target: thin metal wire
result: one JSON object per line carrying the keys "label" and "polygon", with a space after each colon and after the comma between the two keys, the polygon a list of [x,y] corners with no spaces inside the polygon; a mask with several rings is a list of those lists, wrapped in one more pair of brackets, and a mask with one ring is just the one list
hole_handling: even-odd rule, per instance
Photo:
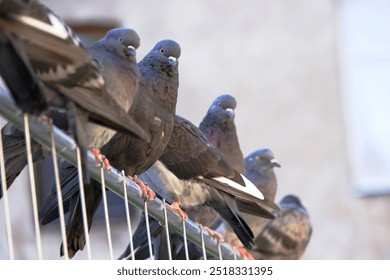
{"label": "thin metal wire", "polygon": [[164,211],[164,212],[165,230],[167,238],[167,247],[169,260],[172,260],[172,254],[170,240],[169,227],[169,223],[167,213],[167,205],[165,199],[163,199]]}
{"label": "thin metal wire", "polygon": [[2,190],[3,196],[2,198],[4,202],[4,212],[6,229],[8,246],[9,259],[14,261],[14,248],[12,234],[12,228],[9,207],[7,185],[5,167],[4,153],[3,148],[3,143],[1,135],[2,129],[0,125],[0,168],[2,176],[1,175],[2,183]]}
{"label": "thin metal wire", "polygon": [[184,219],[182,219],[182,223],[183,235],[184,245],[186,260],[189,260],[188,243],[187,241],[186,224],[186,220]]}
{"label": "thin metal wire", "polygon": [[104,168],[102,165],[100,175],[101,175],[101,179],[102,197],[103,201],[105,218],[106,224],[107,238],[109,247],[110,257],[112,261],[114,259],[112,241],[111,230],[109,218],[108,206],[107,199],[105,182],[104,173]]}
{"label": "thin metal wire", "polygon": [[146,219],[145,220],[147,232],[148,243],[150,258],[152,260],[154,260],[153,251],[151,240],[150,228],[149,223],[149,218],[147,202],[145,199],[144,203],[144,207],[145,215]]}
{"label": "thin metal wire", "polygon": [[127,197],[127,190],[125,178],[125,173],[123,169],[121,172],[123,181],[123,185],[124,201],[125,205],[126,217],[129,235],[130,245],[131,259],[134,260],[135,260],[134,253],[134,249],[133,240],[132,236],[133,236],[131,224],[131,217],[130,213],[129,208]]}
{"label": "thin metal wire", "polygon": [[201,246],[204,260],[207,260],[207,256],[206,251],[204,239],[203,229],[202,225],[199,224],[200,232],[201,242]]}
{"label": "thin metal wire", "polygon": [[53,132],[53,124],[51,119],[49,119],[49,127],[51,142],[51,148],[53,161],[54,173],[55,184],[57,193],[58,207],[60,223],[60,226],[63,243],[64,253],[64,258],[69,261],[69,256],[67,240],[66,232],[65,219],[64,211],[62,194],[60,181],[59,177],[59,173],[57,153],[56,149],[54,133]]}
{"label": "thin metal wire", "polygon": [[29,173],[31,191],[32,199],[33,213],[35,229],[38,257],[39,260],[42,260],[43,258],[42,242],[41,237],[39,220],[38,213],[38,207],[36,191],[35,180],[34,170],[33,165],[33,161],[31,149],[31,139],[29,125],[29,119],[27,114],[24,114],[23,119],[24,120],[25,136],[27,154],[27,158]]}
{"label": "thin metal wire", "polygon": [[82,215],[84,231],[85,238],[87,250],[88,258],[90,260],[92,259],[89,230],[88,227],[88,222],[86,206],[85,194],[83,178],[83,172],[81,162],[81,156],[79,147],[76,148],[77,160],[78,175],[79,181],[80,197],[81,203]]}
{"label": "thin metal wire", "polygon": [[221,244],[219,240],[217,240],[217,248],[218,252],[219,260],[223,260],[221,248]]}

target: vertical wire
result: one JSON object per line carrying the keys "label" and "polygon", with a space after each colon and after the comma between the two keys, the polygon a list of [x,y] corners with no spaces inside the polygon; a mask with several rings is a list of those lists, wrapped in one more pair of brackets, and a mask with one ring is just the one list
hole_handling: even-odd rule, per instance
{"label": "vertical wire", "polygon": [[37,248],[38,254],[38,259],[41,260],[43,259],[42,247],[42,243],[40,229],[38,214],[38,208],[36,191],[35,180],[33,165],[33,161],[31,149],[31,140],[28,115],[24,113],[24,119],[25,135],[27,154],[27,158],[29,173],[30,183],[32,198],[32,202],[34,221],[36,237]]}
{"label": "vertical wire", "polygon": [[237,253],[235,249],[233,247],[233,259],[236,260],[237,260]]}
{"label": "vertical wire", "polygon": [[154,260],[153,251],[151,242],[151,238],[149,222],[149,218],[148,211],[147,202],[145,199],[144,206],[145,215],[146,219],[145,220],[147,232],[148,243],[150,258],[152,260]]}
{"label": "vertical wire", "polygon": [[124,200],[125,204],[126,216],[128,228],[129,236],[130,243],[129,243],[131,255],[132,260],[135,260],[134,251],[133,239],[133,235],[132,231],[130,214],[128,202],[127,197],[127,190],[125,178],[125,174],[123,170],[120,172],[122,173],[123,181]]}
{"label": "vertical wire", "polygon": [[166,205],[167,205],[165,199],[163,199],[163,203],[164,209],[163,207],[164,212],[164,216],[165,230],[166,231],[168,252],[169,260],[172,260],[172,254],[170,241],[169,226],[167,214],[167,210]]}
{"label": "vertical wire", "polygon": [[52,157],[53,159],[54,175],[57,194],[58,206],[60,222],[61,233],[63,242],[64,254],[64,259],[69,260],[68,246],[67,241],[64,210],[62,194],[60,181],[59,176],[59,172],[56,149],[55,140],[53,129],[53,124],[51,119],[49,119],[49,127],[51,142]]}
{"label": "vertical wire", "polygon": [[219,260],[223,260],[222,252],[221,248],[221,244],[219,240],[217,240],[217,246],[219,258]]}
{"label": "vertical wire", "polygon": [[199,224],[200,232],[201,242],[201,246],[204,260],[207,260],[207,256],[206,251],[204,239],[203,229],[202,225]]}
{"label": "vertical wire", "polygon": [[0,166],[2,177],[1,175],[2,183],[2,189],[4,205],[4,211],[6,228],[7,238],[8,248],[9,258],[10,260],[14,260],[14,250],[13,245],[12,230],[9,206],[8,196],[7,185],[5,167],[5,163],[3,147],[3,143],[1,133],[2,128],[0,126]]}
{"label": "vertical wire", "polygon": [[187,239],[186,228],[185,219],[182,219],[183,235],[184,245],[186,260],[189,260],[189,256],[188,247]]}
{"label": "vertical wire", "polygon": [[83,172],[81,162],[81,158],[80,149],[78,146],[76,149],[77,159],[78,177],[79,181],[80,197],[81,203],[82,215],[84,231],[87,250],[88,258],[90,261],[92,258],[90,242],[90,238],[88,226],[88,222],[86,206],[85,195],[84,185],[83,178]]}
{"label": "vertical wire", "polygon": [[102,194],[104,209],[105,218],[107,234],[108,243],[109,247],[110,255],[111,260],[113,260],[113,248],[112,243],[111,230],[109,218],[108,207],[106,191],[105,182],[104,171],[104,167],[102,166],[100,170],[101,182]]}

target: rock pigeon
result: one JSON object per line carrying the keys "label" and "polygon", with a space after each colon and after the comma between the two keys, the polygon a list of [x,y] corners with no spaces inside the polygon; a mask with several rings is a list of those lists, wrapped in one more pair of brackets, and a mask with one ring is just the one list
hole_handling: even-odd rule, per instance
{"label": "rock pigeon", "polygon": [[281,168],[280,164],[275,158],[274,154],[270,149],[264,148],[255,151],[249,154],[244,160],[245,164],[245,169],[244,174],[251,182],[257,186],[267,199],[274,201],[277,190],[277,179],[274,170],[275,167]]}
{"label": "rock pigeon", "polygon": [[135,56],[135,50],[139,45],[140,40],[136,32],[129,29],[117,29],[109,31],[103,39],[87,50],[65,22],[47,7],[34,0],[26,1],[11,0],[0,2],[0,73],[11,93],[18,107],[27,113],[40,114],[50,106],[65,108],[67,112],[69,125],[77,143],[81,147],[85,167],[85,153],[88,148],[100,148],[118,131],[150,141],[149,135],[127,112],[130,108],[137,86],[139,76]]}
{"label": "rock pigeon", "polygon": [[280,210],[275,212],[275,219],[267,222],[261,233],[257,236],[255,241],[256,245],[253,249],[252,254],[256,259],[277,260],[297,260],[301,258],[310,240],[312,233],[312,225],[307,210],[302,204],[300,199],[294,195],[286,195],[279,203]]}
{"label": "rock pigeon", "polygon": [[[235,123],[235,110],[237,106],[237,100],[231,95],[225,94],[219,96],[214,100],[200,124],[199,127],[206,137],[224,156],[235,169],[241,173],[244,173],[244,161],[237,134]],[[228,224],[222,220],[216,212],[209,209],[204,209],[210,218],[210,227],[215,228],[219,223],[224,223],[229,230],[229,234],[237,238],[236,235]],[[200,248],[190,243],[192,258],[198,259],[204,256]],[[180,255],[184,256],[183,248],[181,252],[178,252],[178,259]],[[197,213],[201,213],[201,209],[199,209]],[[245,254],[247,253],[243,250],[240,250]],[[245,221],[245,214],[242,214]],[[208,256],[208,258],[213,258],[213,256]]]}
{"label": "rock pigeon", "polygon": [[[100,150],[109,157],[112,165],[120,170],[124,170],[126,175],[134,176],[140,174],[149,168],[159,158],[168,142],[173,128],[179,82],[178,66],[181,50],[179,44],[172,40],[164,40],[157,43],[153,49],[138,64],[141,75],[137,92],[130,110],[129,114],[149,132],[152,140],[148,143],[138,138],[129,136],[128,134],[118,133]],[[79,219],[81,216],[76,213],[81,211],[78,196],[78,181],[74,179],[77,174],[66,168],[61,176],[63,197],[64,201],[71,200],[77,202],[71,207],[72,215],[68,223],[68,248],[70,257],[84,247],[84,231]],[[40,210],[40,218],[43,224],[56,218],[56,194],[54,190]],[[89,217],[88,222],[92,223],[93,214],[100,202],[100,194],[85,194],[93,199],[93,203],[87,204]],[[85,192],[99,192],[101,188],[97,182],[91,180],[91,184],[85,186]],[[153,195],[141,181],[135,180],[142,186],[144,196],[151,198]]]}
{"label": "rock pigeon", "polygon": [[[127,113],[132,105],[138,86],[139,77],[140,75],[135,58],[136,54],[136,50],[139,46],[140,40],[138,35],[134,30],[125,28],[110,29],[103,38],[87,49],[89,53],[93,58],[100,72],[103,76],[106,90],[115,102],[119,104],[126,112],[125,118],[121,120],[127,123],[128,119],[139,128],[139,125],[132,116]],[[86,130],[82,133],[87,133],[89,147],[101,147],[109,141],[115,134],[117,130],[108,130],[100,125],[91,124],[87,121]],[[142,140],[150,141],[149,133],[142,127]],[[138,132],[130,134],[133,137],[138,137]],[[127,133],[126,131],[120,130],[122,132]]]}
{"label": "rock pigeon", "polygon": [[[281,166],[275,158],[273,152],[269,149],[259,149],[249,154],[245,159],[245,170],[244,174],[264,195],[264,197],[271,201],[274,201],[277,188],[277,180],[274,171],[274,167],[279,167]],[[253,214],[243,213],[244,218],[253,232],[254,236],[258,235],[268,220]],[[222,223],[217,229],[224,237],[225,241],[234,246],[241,246],[240,242],[231,229],[226,223]],[[242,210],[243,207],[247,207],[248,203],[246,203],[240,206]]]}
{"label": "rock pigeon", "polygon": [[[130,29],[119,28],[110,30],[104,37],[88,49],[94,60],[98,69],[105,79],[105,87],[120,104],[124,104],[128,110],[131,105],[138,85],[139,75],[138,67],[134,67],[135,57],[135,49],[139,44],[139,38],[136,32]],[[65,130],[69,130],[69,123],[79,123],[76,127],[81,130],[76,134],[83,135],[89,147],[99,148],[110,139],[114,135],[115,131],[93,123],[88,120],[82,121],[83,117],[74,119],[72,114],[66,114],[54,109],[49,109],[43,113],[50,118],[54,118],[53,124]],[[25,147],[24,133],[20,132],[17,128],[9,124],[6,131],[3,132],[3,138],[5,151],[7,178],[12,178],[12,182],[22,170],[27,163]],[[41,150],[41,146],[33,140],[33,161],[40,159],[37,155]],[[77,86],[76,88],[80,95],[89,91],[84,88]],[[99,160],[99,151],[94,148],[93,152]],[[67,82],[65,80],[61,83],[72,85],[72,81]],[[49,71],[45,79],[48,79],[48,75],[53,72]],[[66,87],[61,91],[69,91]],[[12,143],[17,139],[19,139],[18,143]],[[9,189],[11,182],[8,182],[7,185]],[[130,117],[133,123],[136,122]],[[144,135],[149,135],[145,131]],[[13,156],[17,153],[17,157]]]}
{"label": "rock pigeon", "polygon": [[226,95],[221,95],[216,98],[208,110],[206,115],[203,119],[199,126],[199,128],[210,142],[212,144],[222,153],[238,172],[243,173],[244,171],[244,165],[243,154],[240,148],[234,120],[235,116],[235,111],[237,104],[236,100],[232,95],[224,94]]}
{"label": "rock pigeon", "polygon": [[[249,155],[245,159],[245,173],[244,170],[244,161],[242,152],[240,148],[234,120],[234,110],[238,104],[232,95],[221,95],[216,98],[201,123],[199,127],[211,143],[220,150],[223,154],[236,169],[243,170],[244,174],[264,195],[266,199],[273,202],[275,195],[277,186],[276,177],[272,167],[281,167],[274,158],[272,151],[265,149],[256,151]],[[218,227],[216,231],[222,234],[225,241],[236,247],[243,257],[251,258],[248,252],[241,247],[242,245],[237,236],[226,221],[221,219],[218,221],[214,221],[212,228]],[[255,236],[261,231],[263,225],[268,219],[245,213],[241,213],[242,217],[248,224]],[[238,202],[239,208],[248,210],[247,203]],[[198,250],[198,256],[201,257],[203,253]],[[197,251],[197,248],[192,249]]]}
{"label": "rock pigeon", "polygon": [[247,248],[251,248],[253,240],[252,232],[240,215],[236,201],[252,201],[261,217],[274,218],[266,207],[277,208],[273,203],[266,200],[258,189],[253,185],[242,175],[234,169],[217,149],[209,143],[201,131],[193,124],[180,116],[176,116],[175,125],[169,142],[159,161],[140,177],[158,194],[174,205],[174,208],[184,219],[187,215],[193,220],[205,226],[215,218],[208,216],[204,210],[199,208],[213,209],[226,221],[231,225],[236,235]]}
{"label": "rock pigeon", "polygon": [[[244,170],[244,163],[243,154],[240,148],[234,120],[234,111],[237,105],[236,99],[230,95],[221,95],[216,98],[201,123],[199,127],[211,143],[218,148],[234,167],[238,170],[242,170],[244,174],[264,195],[269,201],[274,201],[277,186],[276,177],[273,171],[273,166],[281,167],[274,158],[272,152],[267,149],[259,150],[249,155],[245,158],[245,173]],[[225,241],[230,244],[236,247],[239,252],[245,257],[250,257],[247,251],[241,248],[241,243],[228,223],[221,219],[218,221],[214,221],[212,228],[218,227],[216,231],[222,234]],[[260,224],[269,220],[258,216],[242,213],[242,216],[249,226],[254,234],[256,236],[262,228]],[[202,252],[198,249],[198,257],[202,257]],[[246,207],[244,203],[241,207]],[[194,248],[191,250],[196,250],[199,248]],[[207,257],[212,259],[212,256]]]}

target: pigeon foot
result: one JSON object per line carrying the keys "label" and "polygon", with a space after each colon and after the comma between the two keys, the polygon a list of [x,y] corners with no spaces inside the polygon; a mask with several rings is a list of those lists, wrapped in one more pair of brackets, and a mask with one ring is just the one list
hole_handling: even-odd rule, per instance
{"label": "pigeon foot", "polygon": [[136,176],[133,177],[129,175],[127,177],[136,183],[140,188],[144,197],[148,199],[149,201],[153,201],[155,198],[155,192],[147,186],[147,184],[142,181]]}
{"label": "pigeon foot", "polygon": [[184,219],[188,218],[187,212],[186,214],[181,208],[179,202],[176,201],[171,204],[171,208],[178,213],[181,218]]}
{"label": "pigeon foot", "polygon": [[203,227],[211,236],[215,237],[218,241],[223,242],[224,242],[224,240],[223,236],[219,233],[213,230],[206,226],[203,226]]}
{"label": "pigeon foot", "polygon": [[251,260],[255,260],[255,259],[252,255],[248,250],[241,246],[234,246],[234,248],[239,254],[239,255],[245,259]]}
{"label": "pigeon foot", "polygon": [[110,163],[108,159],[107,159],[105,155],[101,154],[99,149],[95,148],[92,148],[91,151],[95,158],[99,163],[103,163],[105,169],[109,171],[110,169]]}

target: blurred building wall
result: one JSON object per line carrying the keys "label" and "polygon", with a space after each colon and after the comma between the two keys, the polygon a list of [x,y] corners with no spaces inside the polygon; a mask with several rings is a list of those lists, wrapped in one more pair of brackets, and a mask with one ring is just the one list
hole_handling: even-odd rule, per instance
{"label": "blurred building wall", "polygon": [[221,93],[230,93],[237,98],[236,122],[242,149],[245,155],[256,149],[266,147],[271,148],[282,165],[281,169],[276,170],[279,184],[276,201],[290,193],[300,196],[311,216],[314,228],[312,239],[304,256],[305,259],[390,259],[390,227],[388,221],[390,205],[388,196],[358,198],[349,184],[348,167],[346,158],[344,125],[340,85],[338,49],[340,40],[338,30],[339,1],[325,0],[312,1],[308,0],[291,1],[287,0],[200,1],[154,1],[150,0],[136,1],[123,0],[67,1],[45,0],[47,4],[69,22],[117,22],[121,26],[134,28],[141,37],[141,46],[138,52],[138,61],[161,39],[169,38],[178,41],[183,49],[180,60],[180,85],[177,112],[196,124],[200,122],[213,99]]}

